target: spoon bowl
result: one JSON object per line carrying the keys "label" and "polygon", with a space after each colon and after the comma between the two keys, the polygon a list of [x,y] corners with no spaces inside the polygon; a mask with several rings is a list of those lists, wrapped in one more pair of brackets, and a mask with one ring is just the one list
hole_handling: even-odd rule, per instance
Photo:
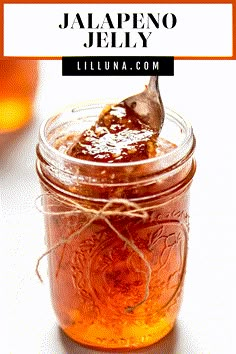
{"label": "spoon bowl", "polygon": [[122,101],[121,104],[125,104],[128,106],[136,113],[140,116],[140,120],[142,121],[159,134],[162,128],[164,121],[164,109],[159,89],[158,76],[151,76],[149,82],[144,91],[140,93],[127,98]]}

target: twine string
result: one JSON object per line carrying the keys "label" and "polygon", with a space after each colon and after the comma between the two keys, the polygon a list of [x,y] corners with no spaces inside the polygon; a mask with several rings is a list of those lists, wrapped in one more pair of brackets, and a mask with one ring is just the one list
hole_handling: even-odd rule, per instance
{"label": "twine string", "polygon": [[[74,232],[67,238],[63,237],[39,257],[36,264],[36,273],[41,282],[43,281],[39,271],[39,267],[41,262],[44,257],[50,254],[63,245],[70,243],[73,239],[77,237],[96,220],[102,219],[117,236],[120,239],[141,258],[145,265],[147,270],[146,279],[145,292],[142,300],[132,306],[127,306],[125,309],[126,312],[132,312],[149,298],[149,290],[152,272],[151,266],[144,254],[135,244],[135,243],[124,236],[112,223],[109,219],[109,216],[126,216],[139,218],[144,220],[148,218],[148,210],[153,209],[153,207],[140,208],[139,205],[126,199],[114,198],[116,199],[111,199],[100,209],[87,208],[75,201],[65,196],[58,196],[53,193],[44,193],[36,199],[36,208],[42,213],[48,215],[73,215],[82,213],[87,214],[90,218],[80,229]],[[162,307],[162,309],[168,306],[179,292],[183,284],[185,271],[186,267],[187,249],[188,230],[187,225],[183,222],[174,218],[166,220],[158,221],[159,225],[169,222],[182,230],[185,242],[182,269],[178,285],[170,298]],[[42,203],[43,198],[48,196],[53,198],[56,204],[48,204],[47,202],[48,207],[58,207],[58,203],[70,208],[70,210],[59,211],[45,210],[42,204],[40,206],[37,202],[41,201]]]}
{"label": "twine string", "polygon": [[[111,230],[142,259],[147,269],[145,292],[142,300],[133,306],[129,306],[125,309],[127,313],[133,311],[147,300],[149,295],[149,287],[151,279],[152,270],[150,264],[143,253],[135,244],[135,243],[120,233],[118,229],[112,224],[108,217],[111,216],[128,216],[134,218],[147,219],[148,215],[147,211],[139,207],[139,205],[126,199],[118,198],[111,199],[100,209],[87,208],[75,201],[65,196],[58,196],[51,193],[47,193],[40,196],[36,199],[36,208],[45,215],[68,215],[84,213],[90,215],[91,218],[78,230],[74,232],[67,238],[62,237],[57,243],[52,246],[38,258],[36,265],[36,273],[41,282],[43,281],[39,271],[39,267],[41,262],[44,257],[50,254],[63,245],[67,244],[84,232],[84,230],[90,226],[95,220],[100,219],[104,220]],[[53,198],[55,202],[60,203],[72,209],[70,210],[59,211],[45,210],[42,204],[38,206],[38,202],[43,200],[47,195]],[[50,204],[49,207],[57,206],[55,204]]]}

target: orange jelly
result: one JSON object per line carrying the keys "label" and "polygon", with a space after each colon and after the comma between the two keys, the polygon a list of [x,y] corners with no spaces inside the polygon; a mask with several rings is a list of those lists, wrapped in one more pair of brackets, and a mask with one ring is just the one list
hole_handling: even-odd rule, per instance
{"label": "orange jelly", "polygon": [[195,141],[191,126],[171,110],[166,112],[165,122],[161,136],[157,137],[156,133],[139,121],[127,107],[116,106],[107,108],[100,115],[101,105],[86,106],[82,106],[61,114],[46,121],[41,127],[39,143],[37,149],[37,168],[43,191],[43,206],[45,214],[45,223],[49,253],[49,269],[53,305],[60,326],[69,337],[84,345],[103,349],[141,348],[157,342],[173,328],[179,310],[186,266],[189,219],[188,209],[189,199],[189,189],[195,170],[193,155]]}

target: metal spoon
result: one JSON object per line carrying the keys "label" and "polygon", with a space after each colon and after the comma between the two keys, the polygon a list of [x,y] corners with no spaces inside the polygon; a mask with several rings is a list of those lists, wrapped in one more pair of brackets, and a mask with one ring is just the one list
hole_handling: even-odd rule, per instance
{"label": "metal spoon", "polygon": [[149,82],[144,91],[140,93],[125,99],[121,102],[127,105],[132,109],[140,116],[140,120],[142,121],[159,134],[163,125],[164,119],[164,109],[162,101],[160,94],[158,82],[158,76],[151,76]]}

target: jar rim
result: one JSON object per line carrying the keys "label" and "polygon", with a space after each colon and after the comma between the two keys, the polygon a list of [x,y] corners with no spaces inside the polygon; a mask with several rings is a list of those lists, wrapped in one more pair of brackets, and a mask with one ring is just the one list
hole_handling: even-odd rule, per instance
{"label": "jar rim", "polygon": [[[40,137],[40,141],[43,145],[43,151],[47,151],[46,155],[55,156],[59,158],[64,160],[65,162],[86,167],[92,166],[99,168],[109,168],[110,165],[113,170],[117,168],[133,167],[142,165],[143,166],[149,164],[155,164],[160,162],[164,160],[171,160],[173,161],[170,157],[174,155],[179,157],[178,161],[182,159],[192,148],[194,140],[193,130],[190,122],[181,116],[173,110],[165,106],[165,119],[172,121],[176,121],[181,128],[181,130],[185,130],[185,135],[180,145],[179,145],[174,149],[162,155],[150,158],[137,161],[125,162],[118,162],[110,163],[104,162],[90,161],[73,157],[62,152],[58,150],[49,143],[46,132],[48,126],[52,120],[55,120],[56,116],[49,118],[43,120],[40,126],[39,133]],[[100,104],[88,104],[75,106],[78,107],[78,111],[87,109],[92,108],[99,108],[104,107]],[[40,143],[40,152],[42,147]]]}

